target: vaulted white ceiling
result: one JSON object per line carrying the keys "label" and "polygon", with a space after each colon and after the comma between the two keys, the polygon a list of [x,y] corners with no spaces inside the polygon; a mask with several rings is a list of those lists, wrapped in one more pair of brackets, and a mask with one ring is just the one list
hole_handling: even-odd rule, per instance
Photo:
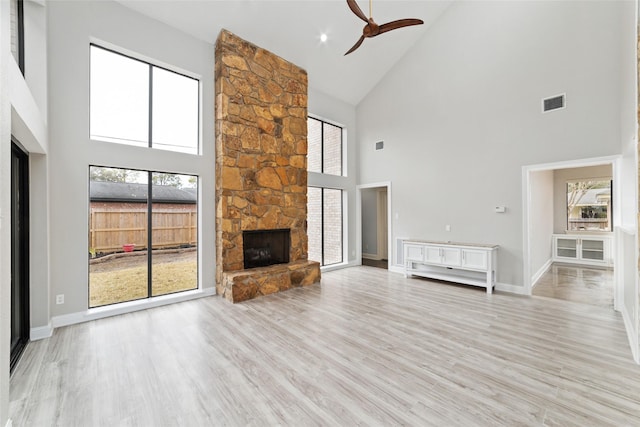
{"label": "vaulted white ceiling", "polygon": [[[372,0],[373,18],[379,24],[402,18],[418,18],[424,20],[425,25],[403,28],[366,40],[360,48],[347,56],[343,55],[360,37],[364,23],[351,12],[345,0],[280,0],[117,0],[123,5],[181,30],[201,40],[214,43],[221,29],[225,28],[239,36],[284,58],[307,70],[311,87],[356,106],[388,71],[425,33],[450,4],[452,0],[437,1],[421,0]],[[369,15],[369,3],[365,0],[358,0],[359,4],[365,15]],[[319,40],[323,32],[329,37],[324,43]]]}

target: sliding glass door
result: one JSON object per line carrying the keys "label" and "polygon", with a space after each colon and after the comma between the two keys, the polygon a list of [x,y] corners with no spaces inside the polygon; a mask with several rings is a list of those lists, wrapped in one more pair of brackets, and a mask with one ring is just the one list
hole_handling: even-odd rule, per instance
{"label": "sliding glass door", "polygon": [[30,331],[29,308],[29,226],[29,185],[28,156],[14,140],[11,151],[11,329],[10,368],[13,370],[29,340]]}
{"label": "sliding glass door", "polygon": [[95,307],[173,293],[197,288],[197,177],[176,174],[92,166],[90,170],[89,255],[89,307]]}

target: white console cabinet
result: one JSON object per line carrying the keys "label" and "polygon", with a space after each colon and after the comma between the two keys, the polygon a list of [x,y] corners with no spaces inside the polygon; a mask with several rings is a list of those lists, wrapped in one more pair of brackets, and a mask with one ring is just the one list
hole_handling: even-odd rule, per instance
{"label": "white console cabinet", "polygon": [[605,266],[612,266],[611,245],[611,237],[606,235],[600,236],[596,236],[559,234],[553,236],[553,261],[558,262],[564,262],[588,265]]}
{"label": "white console cabinet", "polygon": [[413,275],[477,286],[485,287],[488,294],[492,293],[492,289],[495,285],[497,266],[497,245],[491,245],[460,243],[414,240],[404,240],[403,247],[405,277]]}

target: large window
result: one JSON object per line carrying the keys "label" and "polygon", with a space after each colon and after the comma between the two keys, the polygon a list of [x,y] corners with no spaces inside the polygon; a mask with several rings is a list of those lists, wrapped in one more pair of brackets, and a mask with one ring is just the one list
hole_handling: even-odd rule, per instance
{"label": "large window", "polygon": [[13,56],[18,64],[23,76],[25,71],[24,60],[24,17],[23,0],[10,0],[10,22],[11,44],[11,51]]}
{"label": "large window", "polygon": [[571,181],[567,183],[567,231],[612,231],[612,194],[611,190],[613,182],[609,179],[591,179],[589,180],[583,180]]}
{"label": "large window", "polygon": [[308,199],[308,214],[307,229],[309,242],[308,249],[309,259],[320,263],[324,266],[343,262],[343,208],[342,204],[343,194],[342,190],[329,188],[309,187],[307,195]]}
{"label": "large window", "polygon": [[89,308],[178,292],[197,288],[197,211],[197,177],[193,176],[115,168],[90,166],[89,253]]}
{"label": "large window", "polygon": [[98,140],[193,154],[199,154],[199,82],[195,79],[91,44],[90,121],[90,138]]}
{"label": "large window", "polygon": [[316,118],[308,117],[308,171],[313,172],[342,176],[343,174],[343,160],[342,158],[343,146],[342,140],[343,128]]}

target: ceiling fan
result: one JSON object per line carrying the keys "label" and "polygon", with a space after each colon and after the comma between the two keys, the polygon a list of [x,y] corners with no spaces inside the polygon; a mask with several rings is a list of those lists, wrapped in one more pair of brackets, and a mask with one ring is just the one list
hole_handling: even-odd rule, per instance
{"label": "ceiling fan", "polygon": [[345,56],[356,50],[363,42],[366,37],[374,37],[380,34],[396,29],[404,27],[423,24],[424,22],[419,19],[402,19],[379,25],[374,22],[372,15],[372,0],[369,0],[369,18],[367,18],[358,5],[355,0],[346,0],[349,7],[354,14],[367,23],[363,29],[363,34],[351,49],[345,53]]}

